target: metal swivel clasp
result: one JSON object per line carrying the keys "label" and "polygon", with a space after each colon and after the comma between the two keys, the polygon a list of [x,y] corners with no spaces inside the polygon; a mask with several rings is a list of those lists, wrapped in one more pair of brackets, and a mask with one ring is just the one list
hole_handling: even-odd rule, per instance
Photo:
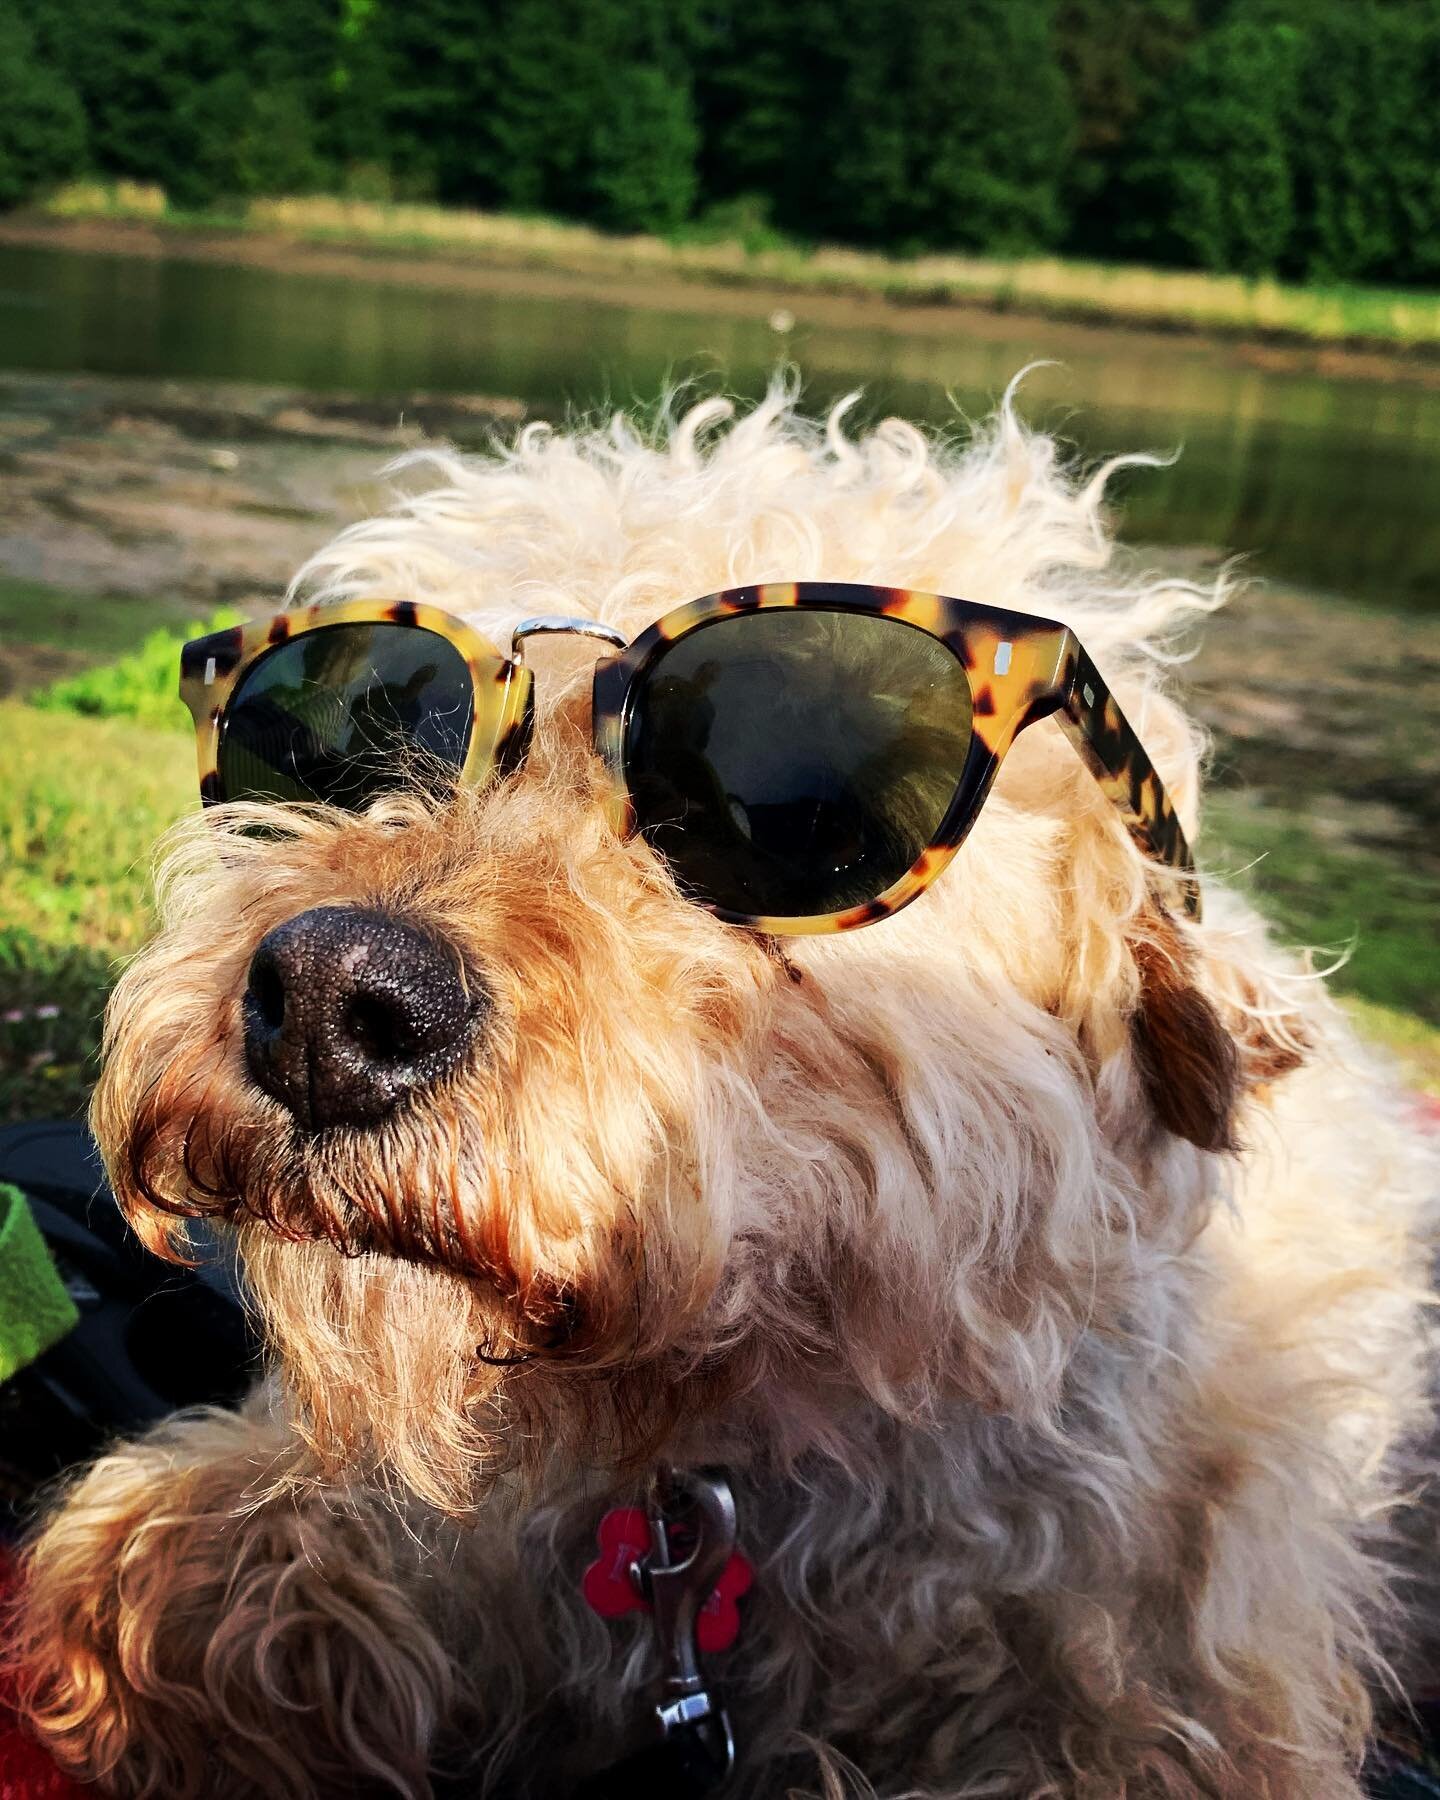
{"label": "metal swivel clasp", "polygon": [[666,1471],[656,1477],[647,1505],[652,1545],[642,1578],[653,1609],[654,1628],[661,1655],[661,1676],[656,1711],[662,1738],[683,1754],[683,1739],[690,1738],[696,1761],[712,1786],[724,1780],[734,1764],[734,1741],[726,1714],[707,1688],[700,1666],[697,1633],[701,1608],[715,1604],[721,1581],[732,1562],[736,1541],[736,1512],[730,1486],[720,1475],[706,1471],[677,1474]]}

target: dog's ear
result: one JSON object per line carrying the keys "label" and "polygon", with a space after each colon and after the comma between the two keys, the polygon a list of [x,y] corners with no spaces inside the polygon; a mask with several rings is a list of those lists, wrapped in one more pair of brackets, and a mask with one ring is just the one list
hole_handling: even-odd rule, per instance
{"label": "dog's ear", "polygon": [[1139,979],[1138,1001],[1130,1024],[1134,1051],[1144,1088],[1162,1126],[1206,1151],[1221,1152],[1238,1149],[1237,1116],[1242,1101],[1302,1064],[1311,1039],[1302,1018],[1277,992],[1262,992],[1260,977],[1213,963],[1195,950],[1162,910],[1149,908],[1130,943]]}

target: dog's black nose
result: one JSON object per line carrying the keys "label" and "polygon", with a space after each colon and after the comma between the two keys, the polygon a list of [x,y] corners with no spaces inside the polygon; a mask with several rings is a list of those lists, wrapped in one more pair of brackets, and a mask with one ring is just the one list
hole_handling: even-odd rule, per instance
{"label": "dog's black nose", "polygon": [[256,1084],[285,1105],[304,1129],[375,1126],[407,1095],[429,1086],[455,1066],[472,1042],[489,1004],[488,994],[447,945],[415,926],[379,910],[329,905],[305,911],[269,932],[254,954],[242,1006],[247,1067]]}

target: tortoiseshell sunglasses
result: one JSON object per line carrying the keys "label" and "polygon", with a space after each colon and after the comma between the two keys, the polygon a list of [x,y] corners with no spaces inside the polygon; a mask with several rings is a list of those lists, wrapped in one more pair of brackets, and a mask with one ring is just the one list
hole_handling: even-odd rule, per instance
{"label": "tortoiseshell sunglasses", "polygon": [[1198,917],[1200,904],[1189,848],[1160,780],[1084,649],[1065,625],[941,596],[874,586],[806,582],[732,589],[674,609],[628,644],[615,628],[590,620],[539,617],[517,626],[507,657],[454,616],[423,604],[352,602],[299,610],[199,639],[184,647],[180,691],[196,722],[203,800],[321,801],[357,810],[397,784],[486,781],[520,766],[533,724],[532,674],[523,661],[526,640],[545,631],[598,637],[612,647],[594,671],[593,744],[611,779],[611,819],[621,833],[637,833],[667,862],[684,893],[725,920],[778,934],[851,930],[898,912],[940,875],[968,833],[1018,732],[1053,714],[1120,813],[1139,849],[1173,877],[1186,910]]}

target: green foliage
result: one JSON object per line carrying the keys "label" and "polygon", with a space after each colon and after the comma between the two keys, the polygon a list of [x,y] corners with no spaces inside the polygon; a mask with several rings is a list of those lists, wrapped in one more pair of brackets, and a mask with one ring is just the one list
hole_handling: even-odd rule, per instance
{"label": "green foliage", "polygon": [[1058,59],[1050,0],[973,0],[959,9],[947,0],[914,0],[914,30],[895,85],[902,110],[891,130],[906,120],[908,210],[899,194],[896,199],[915,239],[931,247],[957,246],[1003,253],[1055,246],[1061,235],[1060,188],[1074,127],[1072,102]]}
{"label": "green foliage", "polygon": [[697,188],[696,161],[698,134],[689,87],[671,79],[657,66],[631,65],[614,93],[610,112],[598,120],[594,135],[591,180],[600,222],[617,229],[672,233],[690,216]]}
{"label": "green foliage", "polygon": [[256,195],[313,192],[325,185],[329,170],[318,152],[312,118],[303,95],[293,82],[253,89],[239,70],[230,70],[184,96],[176,113],[176,125],[193,147],[189,162],[170,183],[169,193],[180,205],[201,210],[218,200],[247,198]]}
{"label": "green foliage", "polygon": [[1292,153],[1299,205],[1288,266],[1310,280],[1393,278],[1431,282],[1440,276],[1440,6],[1385,6],[1373,0],[1331,0],[1315,7],[1306,27],[1306,51]]}
{"label": "green foliage", "polygon": [[336,148],[344,162],[389,166],[398,198],[434,198],[458,204],[490,204],[498,199],[493,119],[499,75],[497,44],[500,35],[497,0],[347,0],[338,65],[342,95],[336,109]]}
{"label": "green foliage", "polygon": [[101,1015],[120,958],[138,949],[152,927],[148,862],[159,834],[197,804],[193,755],[182,734],[149,730],[128,720],[83,718],[0,701],[0,740],[5,746],[6,781],[0,788],[0,1121],[80,1111],[95,1073]]}
{"label": "green foliage", "polygon": [[749,255],[791,249],[795,243],[793,235],[779,230],[771,221],[771,203],[767,195],[751,193],[715,201],[702,209],[677,237],[693,243],[736,243]]}
{"label": "green foliage", "polygon": [[700,77],[702,122],[713,151],[704,162],[706,181],[720,196],[759,191],[773,196],[775,222],[792,233],[910,248],[1028,249],[1053,245],[1061,234],[1060,187],[1074,119],[1060,63],[1050,0],[893,0],[883,8],[862,0],[737,0],[713,19]]}
{"label": "green foliage", "polygon": [[1290,146],[1299,105],[1303,38],[1289,22],[1237,16],[1195,44],[1180,66],[1141,143],[1131,186],[1134,222],[1129,233],[1132,246],[1167,260],[1255,276],[1274,270],[1286,255],[1293,232],[1295,198]]}
{"label": "green foliage", "polygon": [[348,195],[554,213],[615,230],[707,235],[742,200],[741,243],[828,239],[892,250],[1056,251],[1324,281],[1436,282],[1440,268],[1440,0],[366,0],[363,0],[0,0],[0,72],[8,105],[0,116],[0,206],[73,169],[86,138],[95,173],[159,183],[179,206],[200,210],[257,195],[335,187]]}
{"label": "green foliage", "polygon": [[26,21],[9,8],[0,9],[0,210],[20,204],[44,187],[76,173],[85,155],[85,120],[78,96],[62,74],[39,59],[33,33]]}
{"label": "green foliage", "polygon": [[803,237],[856,237],[857,226],[841,227],[853,196],[836,184],[831,163],[834,145],[859,123],[851,115],[853,78],[876,34],[875,10],[860,0],[716,0],[707,22],[695,78],[702,139],[701,186],[706,201],[723,202],[744,195],[766,195],[773,220],[782,230]]}
{"label": "green foliage", "polygon": [[497,79],[491,118],[497,191],[504,204],[523,211],[556,211],[618,229],[674,230],[688,217],[697,191],[698,135],[691,98],[691,68],[697,31],[691,0],[511,0],[497,44]]}
{"label": "green foliage", "polygon": [[138,649],[110,664],[70,677],[31,697],[30,705],[40,710],[61,711],[88,717],[126,719],[157,729],[180,729],[188,727],[189,717],[177,694],[180,650],[189,639],[239,623],[240,614],[222,609],[207,623],[196,622],[180,631],[156,630],[147,635]]}
{"label": "green foliage", "polygon": [[1196,38],[1157,92],[1108,197],[1126,223],[1115,233],[1118,247],[1153,259],[1253,275],[1278,273],[1318,280],[1434,280],[1440,267],[1440,4],[1427,0],[1239,0],[1217,26]]}
{"label": "green foliage", "polygon": [[1069,241],[1073,247],[1103,255],[1114,250],[1120,234],[1111,189],[1133,155],[1135,132],[1159,101],[1166,82],[1201,29],[1201,0],[1059,0],[1056,16],[1057,51],[1067,78],[1075,113],[1074,151],[1067,171],[1067,203],[1071,213]]}
{"label": "green foliage", "polygon": [[604,10],[581,0],[514,0],[499,49],[493,111],[489,122],[495,143],[498,191],[504,204],[520,211],[552,210],[582,218],[588,212],[590,147],[596,127],[605,110],[609,66],[603,42]]}
{"label": "green foliage", "polygon": [[183,206],[201,207],[227,197],[262,191],[271,181],[312,187],[324,174],[316,153],[318,122],[329,104],[330,76],[338,58],[340,20],[335,0],[137,0],[18,0],[33,24],[42,54],[72,83],[86,108],[93,161],[104,172],[159,183]]}

